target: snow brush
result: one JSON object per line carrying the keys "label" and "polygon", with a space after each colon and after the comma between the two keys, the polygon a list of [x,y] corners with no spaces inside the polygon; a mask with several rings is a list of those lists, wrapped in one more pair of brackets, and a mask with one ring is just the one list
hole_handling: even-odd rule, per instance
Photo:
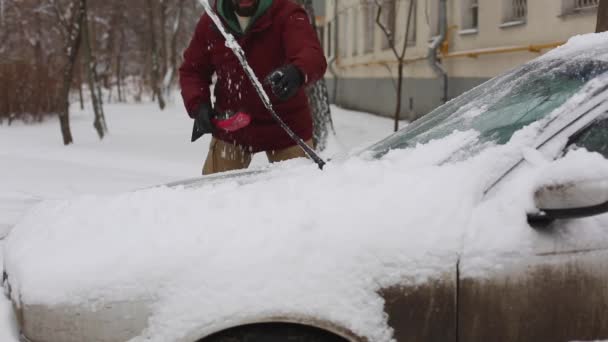
{"label": "snow brush", "polygon": [[211,121],[215,126],[227,132],[234,132],[249,125],[251,121],[251,117],[249,114],[242,112],[228,112],[223,115],[212,118]]}
{"label": "snow brush", "polygon": [[326,164],[320,156],[298,136],[293,132],[290,128],[278,115],[274,109],[270,100],[262,85],[251,68],[245,57],[245,54],[241,47],[231,34],[227,32],[219,18],[212,8],[207,0],[199,0],[199,1],[218,29],[224,37],[226,41],[226,46],[231,49],[239,61],[249,79],[252,83],[258,95],[266,108],[270,113],[272,117],[298,146],[307,154],[309,158],[313,160],[318,166],[322,170],[325,164]]}

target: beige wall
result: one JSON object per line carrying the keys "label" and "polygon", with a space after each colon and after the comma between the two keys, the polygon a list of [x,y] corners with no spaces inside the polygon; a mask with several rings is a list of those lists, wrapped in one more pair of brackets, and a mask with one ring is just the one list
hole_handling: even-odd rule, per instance
{"label": "beige wall", "polygon": [[[461,52],[477,52],[481,49],[493,50],[534,45],[552,44],[565,41],[571,36],[595,31],[596,13],[594,9],[565,15],[565,10],[576,0],[527,0],[527,16],[525,22],[517,26],[501,27],[512,0],[478,0],[479,8],[478,32],[463,31],[465,9],[472,0],[448,0],[449,56]],[[374,24],[374,52],[365,54],[363,50],[365,43],[365,20],[361,6],[362,0],[339,0],[338,13],[342,13],[341,20],[347,19],[347,31],[338,44],[347,46],[347,57],[338,59],[337,69],[341,77],[350,78],[387,78],[391,75],[396,75],[394,56],[391,51],[382,49],[383,32]],[[490,78],[540,55],[549,50],[543,49],[541,53],[527,51],[482,55],[476,57],[443,58],[443,61],[450,77]],[[436,78],[425,58],[428,53],[429,40],[437,32],[432,32],[431,27],[436,27],[438,0],[418,0],[416,11],[416,43],[408,47],[406,59],[422,59],[406,65],[405,76],[415,78]],[[401,48],[404,40],[407,11],[410,0],[397,0],[397,40]],[[326,23],[335,19],[336,0],[326,0]],[[329,39],[329,31],[325,29],[325,42]]]}

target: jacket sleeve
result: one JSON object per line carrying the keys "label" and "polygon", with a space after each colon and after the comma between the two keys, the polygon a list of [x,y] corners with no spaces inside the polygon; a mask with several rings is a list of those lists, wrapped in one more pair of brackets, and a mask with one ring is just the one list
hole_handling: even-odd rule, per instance
{"label": "jacket sleeve", "polygon": [[327,63],[317,35],[310,22],[307,13],[302,7],[296,6],[284,19],[283,26],[283,41],[288,61],[299,69],[304,74],[306,86],[320,79],[324,76],[327,67]]}
{"label": "jacket sleeve", "polygon": [[211,61],[210,43],[208,37],[211,23],[210,19],[207,15],[203,15],[197,25],[193,38],[184,53],[184,60],[179,70],[181,92],[186,109],[190,117],[195,117],[197,111],[201,104],[206,103],[210,103],[210,92],[211,78],[214,71]]}

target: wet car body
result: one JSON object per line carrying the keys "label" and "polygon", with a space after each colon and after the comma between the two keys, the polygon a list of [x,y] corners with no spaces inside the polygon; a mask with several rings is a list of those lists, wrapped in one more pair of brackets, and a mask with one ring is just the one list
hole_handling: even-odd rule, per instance
{"label": "wet car body", "polygon": [[[388,322],[396,341],[588,341],[608,338],[608,241],[577,238],[582,222],[608,228],[608,217],[602,215],[591,218],[550,220],[541,225],[530,222],[530,229],[543,237],[533,247],[534,253],[526,258],[509,259],[481,274],[469,265],[479,262],[474,252],[454,255],[441,274],[419,285],[396,285],[380,289]],[[458,160],[482,151],[488,143],[503,144],[525,126],[545,120],[534,146],[538,153],[558,159],[571,149],[581,147],[598,152],[608,159],[608,114],[608,48],[599,48],[592,54],[573,60],[564,57],[535,61],[486,83],[443,106],[401,131],[363,152],[371,158],[381,158],[392,150],[407,148],[441,138],[455,130],[475,129],[480,132],[480,140],[449,157]],[[142,297],[123,302],[108,302],[101,306],[82,304],[47,306],[22,305],[13,297],[24,340],[38,342],[67,342],[86,341],[97,342],[126,341],[145,331],[155,297]],[[336,323],[310,316],[286,312],[275,316],[255,315],[226,324],[202,335],[195,330],[185,335],[184,342],[213,341],[270,341],[274,339],[303,341],[364,341],[369,340]],[[211,182],[235,181],[239,183],[251,183],[273,176],[271,170],[240,172],[170,184],[175,187],[195,188]],[[484,195],[490,198],[526,167],[527,157],[523,155],[507,165],[486,190]],[[582,88],[589,91],[577,101],[569,102]],[[10,269],[4,284],[10,293]],[[522,220],[531,213],[521,212]],[[448,163],[452,160],[440,160],[436,163]]]}

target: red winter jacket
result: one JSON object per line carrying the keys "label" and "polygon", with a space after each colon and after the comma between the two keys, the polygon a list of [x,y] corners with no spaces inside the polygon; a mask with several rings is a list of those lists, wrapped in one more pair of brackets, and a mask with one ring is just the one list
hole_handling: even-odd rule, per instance
{"label": "red winter jacket", "polygon": [[[193,39],[184,54],[184,61],[180,69],[180,81],[184,102],[190,116],[194,117],[201,103],[210,103],[210,89],[212,74],[218,75],[215,87],[215,110],[219,112],[234,111],[242,111],[251,115],[253,120],[250,125],[236,132],[230,133],[218,130],[214,133],[215,137],[227,142],[234,142],[255,152],[281,149],[296,145],[273,119],[265,108],[234,54],[225,44],[225,40],[208,15],[203,15],[198,24]],[[288,0],[273,0],[272,5],[253,24],[244,35],[237,34],[236,38],[243,49],[247,59],[256,75],[261,82],[274,70],[287,64],[294,64],[305,76],[305,85],[315,82],[324,75],[327,65],[320,43],[304,9]],[[298,136],[305,140],[312,139],[312,117],[304,87],[299,90],[297,94],[286,102],[282,102],[273,95],[269,87],[265,85],[276,112]],[[228,28],[227,22],[222,18],[224,27]]]}

